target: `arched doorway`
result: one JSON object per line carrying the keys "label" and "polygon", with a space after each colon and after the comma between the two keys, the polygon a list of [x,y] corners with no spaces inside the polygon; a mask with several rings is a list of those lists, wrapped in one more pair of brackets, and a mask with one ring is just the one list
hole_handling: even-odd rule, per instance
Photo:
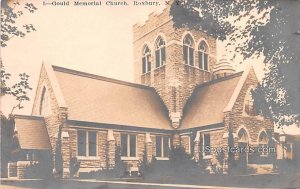
{"label": "arched doorway", "polygon": [[248,135],[245,129],[243,128],[239,130],[238,135],[238,145],[239,151],[238,156],[239,166],[241,166],[245,167],[247,165],[248,161],[248,154],[249,142]]}

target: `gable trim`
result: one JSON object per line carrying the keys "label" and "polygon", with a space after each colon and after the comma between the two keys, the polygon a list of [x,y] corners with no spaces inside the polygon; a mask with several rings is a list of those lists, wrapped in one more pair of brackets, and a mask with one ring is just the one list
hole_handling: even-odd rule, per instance
{"label": "gable trim", "polygon": [[67,106],[61,91],[56,77],[53,70],[52,66],[46,63],[43,63],[43,65],[45,69],[49,79],[50,83],[57,101],[59,107],[62,107],[67,108]]}
{"label": "gable trim", "polygon": [[253,69],[252,65],[250,63],[245,70],[245,71],[241,77],[235,89],[234,90],[234,91],[226,107],[224,108],[223,112],[227,112],[232,111],[232,109],[240,93],[249,74],[251,69]]}
{"label": "gable trim", "polygon": [[169,134],[174,132],[174,131],[170,129],[171,130],[152,128],[140,127],[136,126],[122,125],[113,124],[103,123],[89,122],[85,121],[71,120],[67,120],[67,125],[68,123],[69,127],[76,127],[80,128],[82,127],[91,128],[110,129],[118,130],[131,131],[150,132],[161,133],[165,133]]}
{"label": "gable trim", "polygon": [[70,74],[87,78],[91,78],[92,79],[104,81],[112,83],[121,84],[119,85],[124,85],[132,87],[144,89],[151,90],[156,90],[152,87],[140,84],[133,83],[116,79],[106,77],[97,75],[84,72],[79,71],[66,68],[60,67],[53,65],[52,66],[53,70],[59,72]]}

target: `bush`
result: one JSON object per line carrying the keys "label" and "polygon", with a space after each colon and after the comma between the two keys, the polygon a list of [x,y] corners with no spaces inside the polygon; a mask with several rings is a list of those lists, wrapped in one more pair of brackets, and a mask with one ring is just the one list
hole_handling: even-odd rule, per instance
{"label": "bush", "polygon": [[162,160],[156,160],[153,156],[152,162],[146,167],[144,177],[151,180],[156,179],[161,179],[161,177],[174,178],[174,179],[179,178],[187,178],[194,175],[199,175],[205,173],[205,170],[206,166],[200,166],[205,162],[203,161],[195,162],[191,155],[190,155],[186,153],[184,148],[182,147],[178,147],[180,148],[173,148],[169,153],[169,160],[166,161]]}
{"label": "bush", "polygon": [[[105,168],[101,170],[94,171],[88,172],[90,173],[80,174],[81,179],[82,178],[92,178],[97,179],[116,178],[120,178],[124,176],[125,174],[126,169],[126,165],[121,159],[120,151],[121,149],[119,148],[121,147],[116,145],[115,150],[115,166],[112,168],[109,167],[108,161],[106,162],[106,166]],[[106,154],[107,156],[105,157],[108,157],[108,154]],[[107,151],[106,153],[108,153]]]}
{"label": "bush", "polygon": [[43,163],[37,162],[30,162],[30,164],[25,166],[24,175],[25,178],[47,178],[51,177],[51,173],[50,171],[45,169],[45,167],[41,164]]}
{"label": "bush", "polygon": [[142,178],[145,178],[145,176],[148,172],[149,170],[153,165],[156,161],[155,157],[153,155],[151,160],[152,161],[148,162],[148,155],[146,150],[145,150],[142,158],[139,162],[138,166],[139,170],[139,173]]}
{"label": "bush", "polygon": [[72,157],[70,160],[70,164],[69,162],[70,167],[69,169],[70,173],[70,177],[73,178],[74,176],[75,175],[76,175],[80,167],[80,163],[77,159],[76,157]]}

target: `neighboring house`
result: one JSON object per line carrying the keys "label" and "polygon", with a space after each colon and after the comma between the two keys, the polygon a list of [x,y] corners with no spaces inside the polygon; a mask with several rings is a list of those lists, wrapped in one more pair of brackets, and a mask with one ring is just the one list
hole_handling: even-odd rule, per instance
{"label": "neighboring house", "polygon": [[[278,133],[275,133],[275,137],[276,137],[278,142],[277,143],[276,148],[277,146],[277,159],[281,159],[292,160],[298,161],[300,157],[300,135],[296,135],[286,134],[282,132]],[[280,141],[280,135],[282,135],[283,133],[284,137],[282,141]]]}
{"label": "neighboring house", "polygon": [[[81,163],[79,172],[87,172],[114,166],[116,145],[121,147],[121,159],[135,167],[146,151],[150,162],[153,155],[159,160],[168,160],[170,147],[183,146],[188,154],[193,155],[196,161],[203,157],[215,165],[221,163],[217,161],[217,154],[206,149],[221,147],[233,146],[243,149],[250,145],[256,148],[269,146],[273,132],[273,126],[270,120],[266,120],[256,114],[253,110],[253,100],[251,96],[251,91],[258,83],[254,70],[251,66],[243,72],[236,73],[229,62],[225,60],[216,61],[216,39],[201,31],[182,29],[175,29],[168,8],[159,14],[149,14],[149,20],[143,25],[134,25],[133,29],[134,33],[133,45],[134,49],[134,71],[136,84],[108,78],[60,67],[43,64],[40,75],[33,106],[32,116],[15,116],[17,137],[20,144],[20,149],[26,150],[26,155],[16,162],[26,160],[34,154],[34,150],[46,149],[51,151],[54,158],[57,148],[61,148],[63,163],[63,177],[69,177],[69,164],[70,158],[76,156]],[[270,155],[266,152],[252,153],[245,150],[230,157],[225,153],[224,162],[226,166],[231,158],[246,166],[261,159],[264,164],[273,162],[264,159]],[[30,144],[30,150],[21,146],[25,143]],[[30,125],[29,130],[23,130],[24,125]],[[57,146],[57,141],[61,136],[61,146]],[[57,161],[52,157],[53,164]],[[225,170],[229,167],[222,165]],[[24,135],[33,137],[27,138]]]}

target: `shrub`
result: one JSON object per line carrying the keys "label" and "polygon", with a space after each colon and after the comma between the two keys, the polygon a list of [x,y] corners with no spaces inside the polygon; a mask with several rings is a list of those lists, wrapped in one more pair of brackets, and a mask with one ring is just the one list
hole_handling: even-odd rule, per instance
{"label": "shrub", "polygon": [[70,173],[70,177],[73,178],[74,176],[75,175],[76,175],[80,167],[80,163],[76,157],[72,157],[70,160],[69,166],[70,165],[69,169]]}
{"label": "shrub", "polygon": [[205,170],[206,166],[201,167],[205,161],[200,160],[199,162],[195,162],[195,161],[192,156],[186,153],[184,148],[182,147],[178,147],[180,148],[174,148],[170,150],[169,155],[169,160],[165,161],[166,160],[157,160],[153,157],[152,161],[151,162],[148,166],[145,166],[145,171],[143,176],[150,180],[154,180],[159,179],[161,180],[162,177],[166,177],[166,179],[173,178],[173,179],[180,178],[187,178],[191,176],[198,175],[205,173]]}
{"label": "shrub", "polygon": [[[104,169],[90,172],[85,174],[81,174],[80,177],[83,178],[93,178],[97,179],[114,178],[119,178],[124,176],[126,168],[126,164],[121,160],[120,149],[121,151],[120,146],[117,146],[116,144],[115,151],[115,166],[112,168],[109,167],[108,160],[106,162],[106,166]],[[108,152],[106,152],[106,157],[108,157]]]}

